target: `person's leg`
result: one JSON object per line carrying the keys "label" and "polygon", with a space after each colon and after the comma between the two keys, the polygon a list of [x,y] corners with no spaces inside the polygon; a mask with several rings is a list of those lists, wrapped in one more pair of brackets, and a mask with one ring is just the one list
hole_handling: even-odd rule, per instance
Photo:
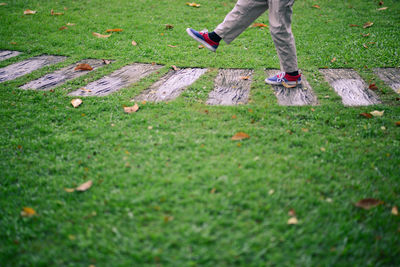
{"label": "person's leg", "polygon": [[235,6],[231,12],[227,14],[223,22],[215,28],[214,32],[228,44],[230,43],[246,29],[262,14],[268,9],[268,0],[238,0]]}
{"label": "person's leg", "polygon": [[296,50],[295,41],[292,32],[291,28],[292,12],[292,7],[295,0],[269,0],[269,24],[270,32],[276,48],[280,62],[281,68],[283,72],[289,73],[298,71],[298,67]]}

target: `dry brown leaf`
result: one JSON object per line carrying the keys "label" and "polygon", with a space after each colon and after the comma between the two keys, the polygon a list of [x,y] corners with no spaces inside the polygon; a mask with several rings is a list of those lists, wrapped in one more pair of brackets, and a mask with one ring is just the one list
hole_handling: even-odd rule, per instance
{"label": "dry brown leaf", "polygon": [[368,49],[368,47],[364,42],[363,47],[367,49]]}
{"label": "dry brown leaf", "polygon": [[88,70],[90,71],[94,69],[88,64],[86,63],[80,63],[82,64],[77,65],[74,70]]}
{"label": "dry brown leaf", "polygon": [[288,213],[289,216],[294,217],[296,216],[296,213],[294,209],[290,209]]}
{"label": "dry brown leaf", "polygon": [[364,37],[366,37],[370,36],[370,33],[365,34],[361,33],[361,35]]}
{"label": "dry brown leaf", "polygon": [[64,26],[63,26],[59,28],[59,30],[63,30],[68,29],[68,27]]}
{"label": "dry brown leaf", "polygon": [[360,113],[360,116],[362,116],[369,119],[370,118],[372,118],[372,115],[369,113]]}
{"label": "dry brown leaf", "polygon": [[316,4],[311,7],[318,8],[319,10],[320,6]]}
{"label": "dry brown leaf", "polygon": [[140,109],[139,108],[138,104],[133,105],[135,106],[128,107],[124,107],[124,112],[129,114],[132,113],[136,112]]}
{"label": "dry brown leaf", "polygon": [[350,27],[359,27],[359,25],[355,24],[349,24]]}
{"label": "dry brown leaf", "polygon": [[174,48],[178,47],[175,45],[166,45],[169,47]]}
{"label": "dry brown leaf", "polygon": [[396,126],[400,126],[400,121],[398,121],[396,122],[395,123]]}
{"label": "dry brown leaf", "polygon": [[216,188],[212,188],[210,192],[210,194],[214,194],[216,192]]}
{"label": "dry brown leaf", "polygon": [[72,23],[68,23],[65,25],[70,26],[75,26],[77,24]]}
{"label": "dry brown leaf", "polygon": [[331,63],[335,62],[337,60],[334,56],[331,61]]}
{"label": "dry brown leaf", "polygon": [[201,6],[202,5],[193,2],[191,3],[187,2],[186,5],[193,7],[196,7],[197,8]]}
{"label": "dry brown leaf", "polygon": [[64,191],[68,193],[70,193],[75,192],[75,188],[64,188]]}
{"label": "dry brown leaf", "polygon": [[369,113],[371,114],[371,115],[375,117],[379,117],[383,116],[384,112],[384,110],[382,111],[375,110]]}
{"label": "dry brown leaf", "polygon": [[36,14],[37,11],[33,11],[33,10],[28,9],[24,11],[24,15],[31,15]]}
{"label": "dry brown leaf", "polygon": [[107,33],[114,32],[121,32],[124,30],[122,29],[117,28],[115,29],[107,29],[106,31]]}
{"label": "dry brown leaf", "polygon": [[237,119],[237,116],[236,115],[232,115],[232,119]]}
{"label": "dry brown leaf", "polygon": [[255,27],[262,28],[267,27],[269,26],[263,23],[255,23],[250,27]]}
{"label": "dry brown leaf", "polygon": [[86,191],[91,188],[93,184],[92,180],[90,180],[82,184],[76,188],[74,189],[77,191],[82,192]]}
{"label": "dry brown leaf", "polygon": [[6,3],[2,2],[4,3],[0,3],[0,6],[4,6],[8,4]]}
{"label": "dry brown leaf", "polygon": [[292,217],[288,220],[287,224],[290,225],[294,225],[298,224],[298,219],[296,217]]}
{"label": "dry brown leaf", "polygon": [[29,207],[23,207],[23,209],[20,214],[21,214],[22,217],[31,217],[35,215],[36,215],[36,213],[34,209]]}
{"label": "dry brown leaf", "polygon": [[51,15],[55,16],[60,15],[64,15],[64,13],[56,12],[55,13],[53,9],[51,9]]}
{"label": "dry brown leaf", "polygon": [[397,206],[393,206],[392,211],[391,209],[391,214],[396,216],[400,215],[399,214]]}
{"label": "dry brown leaf", "polygon": [[174,26],[170,24],[166,24],[165,27],[167,29],[173,29],[174,27]]}
{"label": "dry brown leaf", "polygon": [[236,133],[233,137],[232,135],[231,140],[235,140],[234,141],[238,140],[249,139],[250,137],[249,135],[243,132],[240,132]]}
{"label": "dry brown leaf", "polygon": [[79,98],[71,100],[71,103],[74,108],[76,108],[81,105],[83,101],[80,99]]}
{"label": "dry brown leaf", "polygon": [[102,59],[103,64],[107,65],[111,64],[111,61],[109,60]]}
{"label": "dry brown leaf", "polygon": [[165,216],[164,217],[164,222],[167,223],[174,220],[174,217],[172,216],[167,215]]}
{"label": "dry brown leaf", "polygon": [[379,6],[383,5],[385,3],[383,1],[379,1]]}
{"label": "dry brown leaf", "polygon": [[99,33],[93,32],[92,35],[98,38],[107,38],[111,36],[111,34],[107,35],[103,35]]}
{"label": "dry brown leaf", "polygon": [[171,67],[174,71],[178,71],[180,69],[174,65],[171,66]]}
{"label": "dry brown leaf", "polygon": [[241,76],[240,79],[243,80],[249,80],[250,78],[250,76]]}
{"label": "dry brown leaf", "polygon": [[375,83],[371,83],[369,86],[369,89],[372,90],[378,90],[378,88]]}
{"label": "dry brown leaf", "polygon": [[381,11],[388,9],[388,7],[383,7],[376,10]]}
{"label": "dry brown leaf", "polygon": [[137,46],[137,42],[133,40],[132,40],[131,44],[134,46]]}
{"label": "dry brown leaf", "polygon": [[201,49],[206,48],[202,45],[199,45],[198,48],[199,49]]}
{"label": "dry brown leaf", "polygon": [[364,29],[367,28],[371,27],[374,23],[372,22],[366,22],[363,26]]}
{"label": "dry brown leaf", "polygon": [[377,199],[371,198],[366,198],[361,200],[356,203],[355,204],[356,207],[362,208],[368,210],[372,208],[382,204],[384,202],[382,201]]}

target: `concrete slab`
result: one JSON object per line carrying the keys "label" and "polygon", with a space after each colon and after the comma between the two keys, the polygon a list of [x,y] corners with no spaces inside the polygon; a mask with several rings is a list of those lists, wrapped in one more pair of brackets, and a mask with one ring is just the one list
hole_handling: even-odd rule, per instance
{"label": "concrete slab", "polygon": [[337,93],[342,99],[342,103],[346,106],[364,106],[377,104],[381,103],[378,97],[372,90],[368,89],[368,86],[355,70],[349,69],[320,69],[320,72],[324,75],[326,80],[334,89]]}
{"label": "concrete slab", "polygon": [[[272,85],[274,93],[277,98],[279,105],[286,106],[301,106],[310,105],[314,106],[319,104],[317,98],[314,93],[312,88],[303,74],[302,76],[302,83],[294,88],[287,88],[282,85]],[[280,70],[274,70],[266,70],[266,76],[269,77],[273,76],[280,72]]]}
{"label": "concrete slab", "polygon": [[140,63],[136,63],[131,65],[128,65],[116,71],[111,74],[89,84],[83,88],[82,88],[70,93],[69,95],[76,96],[105,96],[117,91],[130,85],[134,83],[156,71],[162,68],[164,66],[158,65]]}
{"label": "concrete slab", "polygon": [[45,66],[55,64],[65,60],[67,57],[62,56],[42,55],[25,60],[5,67],[0,69],[0,82],[3,82],[15,79],[30,73],[38,69],[45,67]]}
{"label": "concrete slab", "polygon": [[374,73],[397,93],[400,94],[400,68],[374,68]]}
{"label": "concrete slab", "polygon": [[165,76],[155,83],[148,89],[147,89],[134,99],[136,101],[149,101],[153,102],[168,101],[172,100],[178,97],[186,88],[192,84],[202,75],[207,71],[207,69],[197,68],[188,68],[182,69],[176,71],[172,70],[168,72]]}
{"label": "concrete slab", "polygon": [[253,73],[253,70],[247,69],[220,69],[218,74],[215,80],[215,85],[213,91],[209,92],[209,97],[206,104],[213,105],[231,105],[246,104],[248,101],[250,92],[251,84],[251,77]]}
{"label": "concrete slab", "polygon": [[87,59],[56,71],[50,74],[48,74],[36,80],[30,82],[20,87],[22,89],[46,90],[48,90],[64,83],[70,80],[77,78],[90,72],[89,70],[74,70],[77,65],[84,63],[89,64],[93,69],[92,71],[101,67],[105,65],[102,60],[94,59]]}
{"label": "concrete slab", "polygon": [[23,53],[16,51],[4,50],[0,50],[0,61],[2,61],[19,55]]}

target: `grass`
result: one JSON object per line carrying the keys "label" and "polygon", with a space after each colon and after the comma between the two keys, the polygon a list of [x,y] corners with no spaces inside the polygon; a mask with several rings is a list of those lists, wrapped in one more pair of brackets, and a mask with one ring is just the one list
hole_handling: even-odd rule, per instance
{"label": "grass", "polygon": [[[321,105],[313,107],[283,107],[278,105],[272,90],[264,85],[264,68],[279,68],[279,63],[267,29],[250,28],[229,46],[222,44],[216,54],[200,49],[186,36],[185,27],[213,29],[233,7],[236,1],[199,1],[201,8],[190,8],[181,0],[157,1],[19,1],[15,0],[1,7],[0,48],[22,51],[23,55],[0,62],[0,67],[40,54],[56,54],[70,57],[65,62],[39,70],[18,79],[0,84],[0,159],[0,262],[5,266],[113,266],[294,266],[395,266],[399,264],[400,220],[390,212],[393,206],[399,207],[400,128],[395,125],[400,115],[398,95],[374,75],[373,67],[400,67],[398,26],[400,5],[398,1],[383,1],[388,10],[378,11],[378,1],[296,1],[294,8],[293,29],[296,38],[300,66],[317,95]],[[123,113],[122,105],[132,105],[130,100],[166,73],[171,65],[209,68],[211,69],[176,100],[168,103],[142,104],[139,112],[130,115]],[[74,110],[67,93],[133,62],[155,62],[166,66],[161,71],[125,89],[106,97],[83,99],[84,103]],[[317,70],[324,68],[355,68],[368,83],[376,82],[383,104],[366,107],[345,107]],[[250,104],[232,107],[204,105],[219,68],[250,68],[254,70]],[[18,90],[20,85],[84,58],[108,58],[116,62],[48,92]],[[355,208],[354,203],[367,197],[382,200],[383,204],[370,210]],[[95,183],[84,193],[66,193],[64,189],[78,186],[90,179]],[[109,39],[97,39],[90,34],[120,27],[124,32],[113,34]],[[374,110],[385,110],[384,116],[365,119],[358,114]],[[233,142],[229,139],[238,131],[249,133],[251,139]],[[28,218],[19,215],[23,207],[32,207],[38,215]],[[295,211],[299,224],[287,225],[291,208]],[[375,22],[371,28],[349,27],[349,23],[361,25],[368,21]],[[28,8],[39,12],[31,16],[21,15]],[[61,16],[50,16],[50,9],[66,13]],[[58,29],[68,23],[77,24],[65,30]],[[268,22],[266,14],[256,22]],[[165,30],[165,24],[175,25],[172,30]],[[321,8],[311,8],[316,2]],[[139,46],[130,45],[134,39]]]}

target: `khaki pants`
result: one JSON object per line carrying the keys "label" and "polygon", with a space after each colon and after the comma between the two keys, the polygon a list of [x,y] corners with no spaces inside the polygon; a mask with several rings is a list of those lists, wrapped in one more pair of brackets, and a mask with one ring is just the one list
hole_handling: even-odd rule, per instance
{"label": "khaki pants", "polygon": [[294,0],[238,0],[238,1],[232,11],[228,14],[224,20],[214,31],[228,44],[234,40],[238,36],[246,29],[262,14],[267,10],[269,10],[269,29],[278,54],[282,71],[289,72],[293,72],[298,70],[296,50],[294,38],[291,30],[292,8]]}

